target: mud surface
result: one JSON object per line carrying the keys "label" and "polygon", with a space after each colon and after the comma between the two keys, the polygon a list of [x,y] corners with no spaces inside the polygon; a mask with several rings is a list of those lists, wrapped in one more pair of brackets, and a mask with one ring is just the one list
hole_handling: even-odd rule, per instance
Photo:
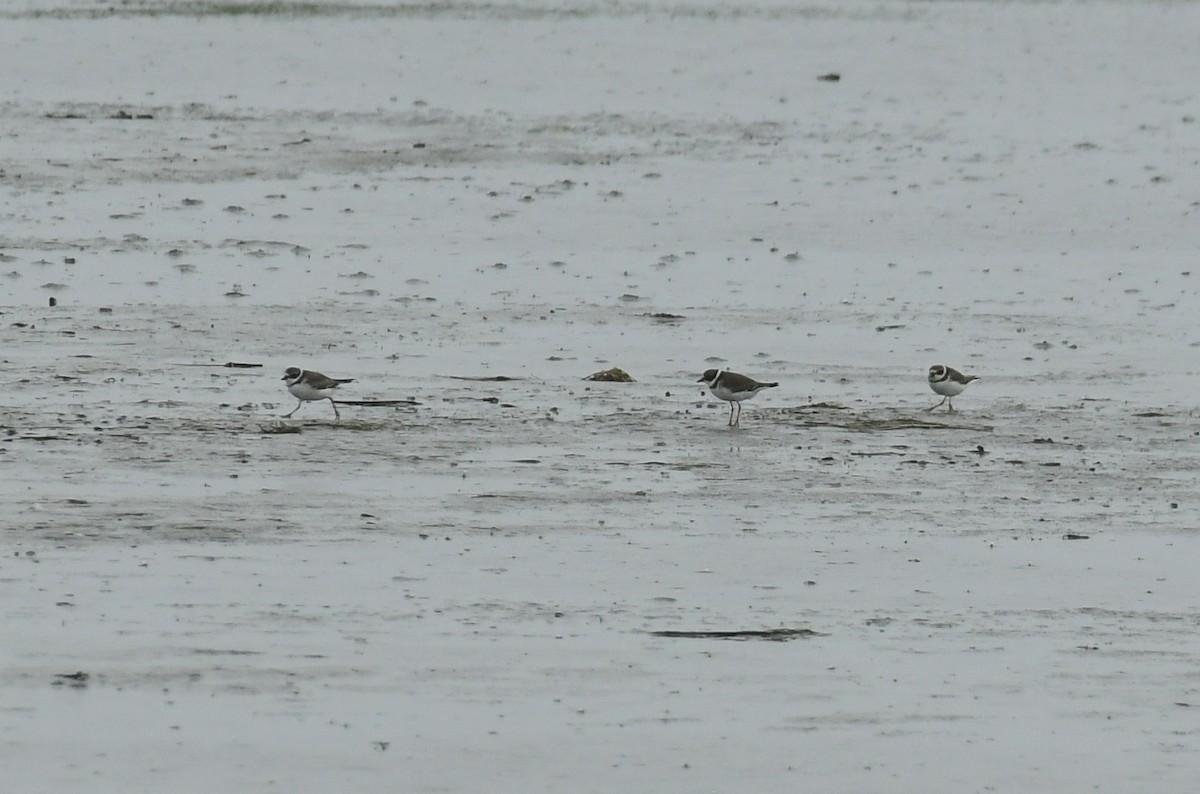
{"label": "mud surface", "polygon": [[[1196,136],[1197,8],[1187,4],[1034,4],[460,6],[312,5],[244,13],[208,4],[130,4],[114,14],[67,2],[9,14],[0,33],[15,78],[3,97],[0,349],[6,397],[0,420],[1,755],[15,791],[944,791],[1191,790],[1198,760],[1197,427]],[[704,369],[724,366],[782,384],[745,405],[740,429],[695,380]],[[411,406],[305,404],[297,413],[279,378],[288,365],[356,379],[338,392],[343,401],[413,401]],[[945,414],[923,376],[941,361],[980,376]],[[583,380],[616,366],[634,383]]]}

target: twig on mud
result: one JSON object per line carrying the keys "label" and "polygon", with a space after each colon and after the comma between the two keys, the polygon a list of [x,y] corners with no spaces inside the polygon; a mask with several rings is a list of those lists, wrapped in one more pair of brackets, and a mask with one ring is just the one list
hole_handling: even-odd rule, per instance
{"label": "twig on mud", "polygon": [[459,380],[482,382],[504,382],[522,380],[522,378],[502,375],[492,376],[471,376],[443,375],[442,377]]}
{"label": "twig on mud", "polygon": [[782,628],[758,630],[695,631],[677,630],[654,631],[649,633],[655,636],[669,638],[726,639],[762,639],[774,641],[784,641],[797,638],[805,638],[825,635],[810,629]]}
{"label": "twig on mud", "polygon": [[846,411],[850,409],[839,404],[830,402],[818,402],[781,409],[783,413],[796,413],[813,410],[831,410]]}
{"label": "twig on mud", "polygon": [[187,367],[208,367],[231,368],[240,369],[261,368],[265,365],[257,363],[246,363],[230,361],[222,364],[186,363],[173,364],[174,366]]}
{"label": "twig on mud", "polygon": [[390,399],[386,400],[335,400],[334,402],[340,405],[347,405],[367,407],[417,406],[423,404],[417,401],[406,399]]}

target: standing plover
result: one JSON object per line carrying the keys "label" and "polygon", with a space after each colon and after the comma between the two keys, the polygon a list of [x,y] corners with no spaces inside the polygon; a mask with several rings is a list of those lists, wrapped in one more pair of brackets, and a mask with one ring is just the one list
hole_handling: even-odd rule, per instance
{"label": "standing plover", "polygon": [[353,382],[353,379],[334,379],[314,371],[308,371],[295,367],[290,367],[285,370],[282,380],[286,381],[288,391],[299,400],[297,408],[283,417],[289,418],[307,401],[329,400],[334,409],[335,417],[340,419],[340,415],[332,396],[335,389],[341,384]]}
{"label": "standing plover", "polygon": [[954,412],[952,404],[952,398],[962,393],[970,383],[978,378],[972,375],[964,375],[960,372],[946,365],[938,364],[930,367],[928,377],[930,388],[936,393],[943,396],[942,401],[927,410],[932,411],[943,404],[947,404],[948,412]]}
{"label": "standing plover", "polygon": [[[705,383],[716,398],[730,402],[730,415],[728,426],[736,427],[740,425],[741,401],[751,399],[761,390],[779,386],[777,382],[765,383],[756,381],[744,375],[724,370],[708,369],[697,382]],[[735,404],[737,411],[736,421],[734,415]]]}

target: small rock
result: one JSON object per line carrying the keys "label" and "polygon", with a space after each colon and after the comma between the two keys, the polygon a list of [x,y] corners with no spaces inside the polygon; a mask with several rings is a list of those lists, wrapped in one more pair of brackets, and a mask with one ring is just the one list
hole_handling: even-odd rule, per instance
{"label": "small rock", "polygon": [[614,367],[607,370],[600,371],[593,373],[585,378],[585,380],[592,381],[629,383],[635,381],[628,373],[618,367]]}

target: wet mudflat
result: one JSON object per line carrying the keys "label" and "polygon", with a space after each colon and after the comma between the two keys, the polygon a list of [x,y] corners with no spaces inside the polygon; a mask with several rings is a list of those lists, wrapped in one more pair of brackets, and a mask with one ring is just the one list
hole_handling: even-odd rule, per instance
{"label": "wet mudflat", "polygon": [[[98,18],[67,3],[5,20],[1,35],[25,91],[9,90],[0,165],[7,194],[0,331],[6,397],[0,427],[3,630],[0,750],[16,790],[796,791],[1189,790],[1197,763],[1197,477],[1195,152],[1190,5],[1043,5],[770,7],[435,9],[416,14],[339,4],[295,14],[228,14],[148,4]],[[288,365],[351,378],[342,400],[413,400],[414,406],[306,405],[297,412],[279,377]],[[745,405],[741,429],[695,381],[703,369],[725,366],[782,384]],[[923,376],[940,361],[981,376],[944,414]],[[70,42],[70,54],[33,80],[33,53]],[[584,381],[611,366],[630,372],[633,384]]]}

